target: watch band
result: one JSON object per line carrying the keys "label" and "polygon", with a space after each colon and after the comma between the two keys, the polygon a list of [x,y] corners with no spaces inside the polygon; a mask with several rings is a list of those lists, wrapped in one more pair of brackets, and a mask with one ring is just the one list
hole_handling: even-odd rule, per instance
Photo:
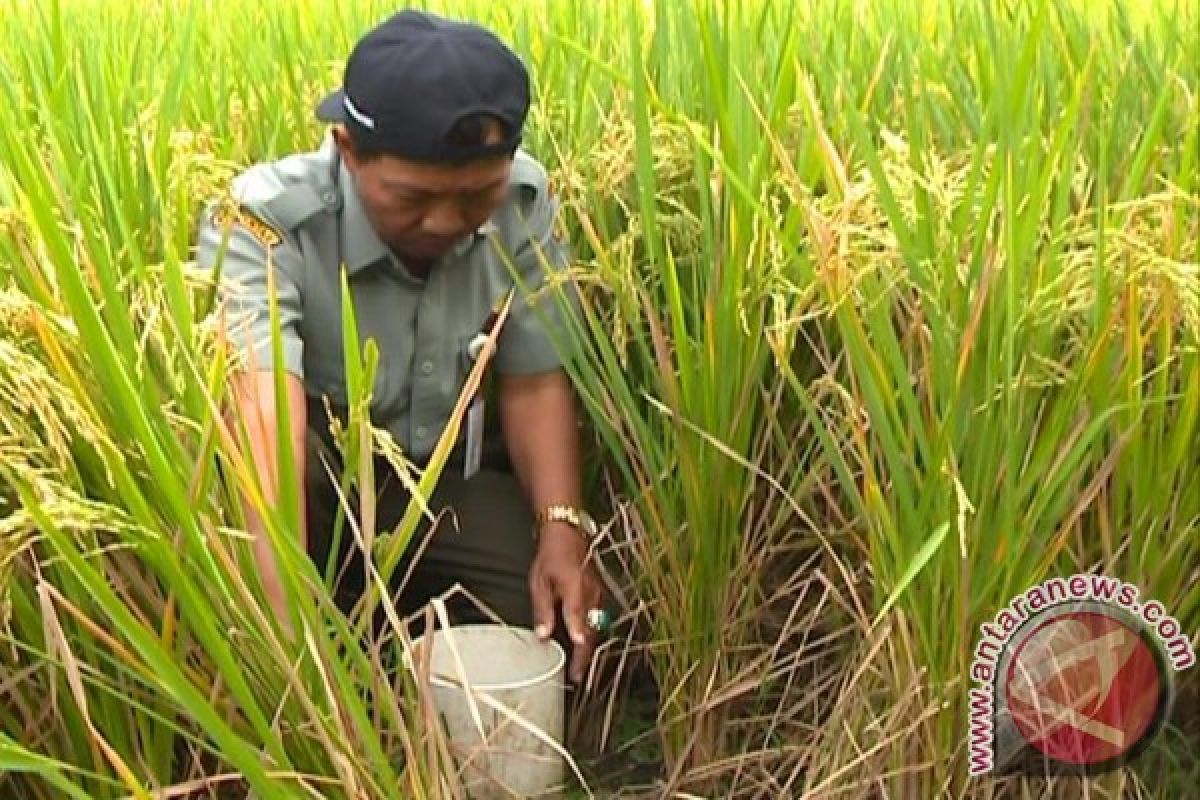
{"label": "watch band", "polygon": [[591,539],[596,535],[596,526],[589,514],[585,511],[569,505],[561,504],[553,504],[538,511],[535,515],[535,537],[539,528],[548,522],[556,521],[570,524],[582,533],[586,538]]}

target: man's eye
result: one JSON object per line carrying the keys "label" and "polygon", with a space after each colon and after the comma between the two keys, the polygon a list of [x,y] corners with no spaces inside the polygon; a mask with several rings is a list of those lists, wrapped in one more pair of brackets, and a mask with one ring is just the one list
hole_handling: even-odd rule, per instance
{"label": "man's eye", "polygon": [[497,194],[500,187],[490,187],[480,190],[468,193],[464,195],[464,201],[469,204],[476,205],[490,201]]}

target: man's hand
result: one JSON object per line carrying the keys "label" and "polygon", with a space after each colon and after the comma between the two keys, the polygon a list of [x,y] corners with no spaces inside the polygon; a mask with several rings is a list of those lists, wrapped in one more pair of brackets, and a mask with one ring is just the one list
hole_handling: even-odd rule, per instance
{"label": "man's hand", "polygon": [[536,635],[544,642],[553,634],[558,608],[561,607],[565,626],[574,645],[568,678],[575,683],[582,682],[596,645],[596,632],[585,623],[588,609],[602,607],[603,591],[601,582],[589,558],[589,544],[581,533],[568,523],[550,522],[540,530],[538,549],[530,571],[529,580]]}

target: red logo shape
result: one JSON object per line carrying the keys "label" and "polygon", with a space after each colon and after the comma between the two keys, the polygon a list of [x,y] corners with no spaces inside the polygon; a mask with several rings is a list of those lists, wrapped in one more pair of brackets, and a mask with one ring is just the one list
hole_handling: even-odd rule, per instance
{"label": "red logo shape", "polygon": [[1101,612],[1077,611],[1052,618],[1029,633],[1014,653],[1005,677],[1007,704],[1018,731],[1034,747],[1054,760],[1077,765],[1094,765],[1127,755],[1144,737],[1157,715],[1163,684],[1154,654],[1138,632],[1119,620]]}

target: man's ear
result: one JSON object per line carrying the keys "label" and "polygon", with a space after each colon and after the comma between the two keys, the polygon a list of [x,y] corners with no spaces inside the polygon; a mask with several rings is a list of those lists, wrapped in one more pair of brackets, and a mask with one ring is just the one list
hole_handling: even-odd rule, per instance
{"label": "man's ear", "polygon": [[335,123],[332,127],[332,134],[336,145],[343,160],[351,170],[357,169],[358,164],[353,142],[347,130],[343,124],[339,123]]}

